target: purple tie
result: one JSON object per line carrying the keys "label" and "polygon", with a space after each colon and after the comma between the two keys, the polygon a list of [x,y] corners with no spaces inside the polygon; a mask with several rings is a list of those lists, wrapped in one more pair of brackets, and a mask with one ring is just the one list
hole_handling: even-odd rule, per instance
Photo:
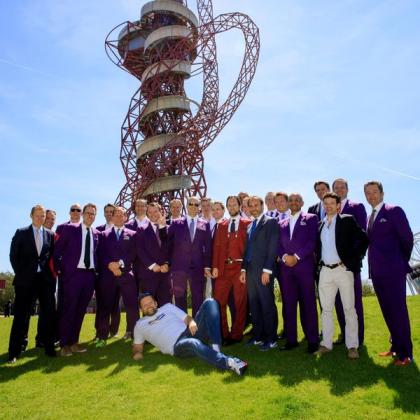
{"label": "purple tie", "polygon": [[194,219],[191,219],[190,226],[189,224],[190,237],[192,243],[194,239]]}
{"label": "purple tie", "polygon": [[159,234],[159,225],[157,224],[155,224],[156,230],[155,229],[155,233],[157,240],[157,241],[159,245],[160,246],[161,246],[161,242]]}

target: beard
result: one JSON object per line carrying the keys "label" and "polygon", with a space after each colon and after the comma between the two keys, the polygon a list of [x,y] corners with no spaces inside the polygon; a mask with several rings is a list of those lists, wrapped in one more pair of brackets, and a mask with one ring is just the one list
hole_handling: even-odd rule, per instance
{"label": "beard", "polygon": [[155,308],[151,308],[147,310],[148,311],[144,313],[144,315],[149,316],[154,316],[152,315],[156,314],[157,310],[156,306]]}

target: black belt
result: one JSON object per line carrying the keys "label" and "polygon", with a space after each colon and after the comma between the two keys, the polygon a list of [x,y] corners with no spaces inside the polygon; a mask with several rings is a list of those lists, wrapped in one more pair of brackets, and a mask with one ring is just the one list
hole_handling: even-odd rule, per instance
{"label": "black belt", "polygon": [[229,257],[229,258],[225,260],[225,264],[241,263],[243,262],[243,259],[233,259]]}
{"label": "black belt", "polygon": [[330,269],[334,269],[340,266],[343,266],[344,264],[342,262],[334,264],[329,265],[324,263],[325,262],[321,262],[321,266],[324,266]]}

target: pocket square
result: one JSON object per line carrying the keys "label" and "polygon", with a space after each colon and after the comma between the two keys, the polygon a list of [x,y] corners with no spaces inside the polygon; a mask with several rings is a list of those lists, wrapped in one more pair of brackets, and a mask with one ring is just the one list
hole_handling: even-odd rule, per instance
{"label": "pocket square", "polygon": [[130,240],[130,236],[125,236],[124,235],[123,240]]}
{"label": "pocket square", "polygon": [[307,225],[305,221],[301,221],[300,224],[302,226],[306,226]]}
{"label": "pocket square", "polygon": [[387,219],[383,218],[382,218],[378,221],[381,223],[387,222]]}

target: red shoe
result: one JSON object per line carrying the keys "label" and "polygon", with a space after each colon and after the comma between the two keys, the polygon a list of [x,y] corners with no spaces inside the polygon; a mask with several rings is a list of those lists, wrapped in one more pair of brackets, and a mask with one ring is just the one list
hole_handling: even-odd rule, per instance
{"label": "red shoe", "polygon": [[408,357],[407,357],[402,360],[397,359],[394,363],[395,366],[406,366],[412,363],[412,359]]}
{"label": "red shoe", "polygon": [[396,353],[391,351],[383,351],[385,352],[380,352],[378,355],[381,357],[395,357],[396,355]]}

